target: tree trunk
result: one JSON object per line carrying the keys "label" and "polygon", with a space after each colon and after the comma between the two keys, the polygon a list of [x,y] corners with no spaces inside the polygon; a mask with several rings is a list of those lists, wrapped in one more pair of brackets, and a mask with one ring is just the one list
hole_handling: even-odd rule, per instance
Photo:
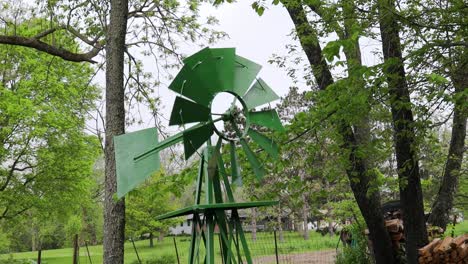
{"label": "tree trunk", "polygon": [[251,218],[252,234],[252,241],[256,241],[257,239],[257,210],[256,208],[252,208],[251,210],[252,214]]}
{"label": "tree trunk", "polygon": [[[343,122],[338,122],[337,126],[344,142],[343,148],[349,151],[348,159],[350,163],[347,170],[347,173],[354,196],[365,220],[370,233],[369,237],[373,244],[373,252],[376,259],[376,263],[395,263],[392,245],[389,235],[385,227],[380,202],[380,194],[378,191],[368,192],[370,179],[373,175],[368,173],[368,165],[365,159],[358,155],[359,142],[351,126]],[[318,35],[313,27],[309,23],[305,12],[300,1],[292,0],[293,1],[283,0],[282,2],[286,8],[295,26],[299,40],[304,51],[313,70],[313,74],[320,89],[324,90],[334,82],[328,66],[322,54],[322,50],[319,44]],[[355,126],[355,131],[359,130],[360,126]]]}
{"label": "tree trunk", "polygon": [[433,225],[441,227],[445,230],[449,220],[451,210],[452,212],[454,196],[457,192],[458,184],[463,157],[465,145],[467,118],[467,109],[466,102],[468,100],[464,91],[468,86],[468,48],[465,48],[465,52],[463,53],[464,59],[461,60],[461,64],[451,77],[455,88],[455,99],[451,139],[446,162],[442,181],[439,192],[428,221]]}
{"label": "tree trunk", "polygon": [[334,235],[333,222],[331,221],[329,221],[328,226],[328,231],[330,236],[333,236]]}
{"label": "tree trunk", "polygon": [[152,248],[154,247],[154,239],[153,232],[150,232],[149,237],[149,247]]}
{"label": "tree trunk", "polygon": [[158,237],[158,242],[162,242],[164,238],[165,235],[163,231],[160,231]]}
{"label": "tree trunk", "polygon": [[284,242],[284,237],[282,223],[281,217],[281,213],[279,211],[277,218],[278,229],[279,239],[280,242]]}
{"label": "tree trunk", "polygon": [[394,0],[379,0],[378,3],[380,28],[385,65],[384,72],[387,76],[389,91],[394,133],[394,138],[398,172],[399,180],[400,198],[402,205],[405,230],[406,244],[406,254],[408,263],[417,263],[418,253],[417,249],[428,243],[424,212],[422,192],[419,171],[419,166],[415,141],[414,122],[412,113],[410,96],[406,80],[406,75],[403,63],[399,34],[399,28],[396,22],[398,18],[394,15],[395,9],[395,5]]}
{"label": "tree trunk", "polygon": [[125,41],[128,10],[128,0],[111,0],[110,21],[107,34],[106,57],[106,119],[105,160],[105,188],[104,211],[103,263],[108,264],[124,264],[124,242],[125,220],[125,203],[124,199],[116,200],[115,195],[117,186],[115,164],[113,137],[124,133],[125,125],[124,90],[124,61]]}
{"label": "tree trunk", "polygon": [[309,212],[307,204],[304,204],[303,209],[303,234],[304,240],[309,240],[308,220],[308,212]]}
{"label": "tree trunk", "polygon": [[[304,240],[309,240],[308,220],[309,212],[308,204],[308,200],[307,198],[308,194],[306,190],[302,195],[303,208],[302,212],[303,232],[303,236]],[[305,172],[301,170],[299,173],[300,173],[300,177],[301,181],[305,181]]]}
{"label": "tree trunk", "polygon": [[73,256],[72,263],[74,264],[78,264],[79,260],[79,247],[78,234],[75,234],[73,238]]}

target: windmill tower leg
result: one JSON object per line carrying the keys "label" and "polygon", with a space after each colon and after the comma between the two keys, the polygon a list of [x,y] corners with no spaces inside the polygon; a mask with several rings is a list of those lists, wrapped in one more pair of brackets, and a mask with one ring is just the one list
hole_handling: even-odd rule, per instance
{"label": "windmill tower leg", "polygon": [[[215,244],[215,230],[217,226],[220,242],[221,257],[223,263],[228,264],[246,263],[251,264],[252,260],[240,219],[237,210],[232,208],[229,220],[224,209],[214,209],[207,210],[204,214],[194,213],[190,248],[189,255],[189,264],[193,264],[197,263],[200,252],[200,244],[202,239],[205,247],[204,263],[211,264],[216,263]],[[225,192],[230,203],[234,203],[232,192],[227,176],[222,165],[222,161],[217,155],[213,155],[214,147],[208,146],[203,152],[201,156],[200,167],[197,179],[197,186],[195,198],[196,204],[223,204],[223,191],[220,176],[222,177]],[[202,189],[204,192],[204,201],[202,201]]]}

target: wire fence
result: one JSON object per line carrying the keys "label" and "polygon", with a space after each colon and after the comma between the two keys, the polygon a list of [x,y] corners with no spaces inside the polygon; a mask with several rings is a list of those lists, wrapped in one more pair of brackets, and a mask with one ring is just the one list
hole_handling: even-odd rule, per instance
{"label": "wire fence", "polygon": [[249,247],[255,264],[268,264],[279,263],[290,264],[322,263],[326,264],[335,262],[336,251],[335,248],[337,238],[335,236],[331,237],[326,237],[312,231],[309,235],[309,239],[305,240],[303,236],[299,232],[291,231],[285,231],[281,232],[277,231],[271,232],[257,232],[256,239],[252,239],[252,233],[247,234],[251,236],[249,243]]}
{"label": "wire fence", "polygon": [[[339,239],[337,235],[329,236],[328,234],[324,235],[314,231],[309,231],[309,237],[306,241],[301,233],[294,231],[267,231],[263,230],[255,233],[249,232],[245,232],[253,263],[258,264],[304,264],[321,263],[328,264],[335,263],[336,255],[336,247]],[[187,236],[177,236],[173,237],[174,245],[173,253],[177,256],[181,263],[187,263],[188,242],[191,238]],[[215,251],[220,264],[221,264],[221,257],[222,253],[219,249],[219,245],[215,245]],[[218,241],[220,237],[215,237]]]}

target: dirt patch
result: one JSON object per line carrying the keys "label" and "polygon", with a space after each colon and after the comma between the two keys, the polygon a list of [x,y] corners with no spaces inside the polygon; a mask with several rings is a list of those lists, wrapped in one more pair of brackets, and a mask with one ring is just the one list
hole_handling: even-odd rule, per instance
{"label": "dirt patch", "polygon": [[[282,264],[334,264],[335,262],[336,254],[336,250],[325,250],[323,251],[319,251],[303,253],[299,253],[283,254],[278,256],[279,263]],[[258,264],[276,264],[276,255],[270,256],[266,256],[258,257],[253,260],[253,263]]]}

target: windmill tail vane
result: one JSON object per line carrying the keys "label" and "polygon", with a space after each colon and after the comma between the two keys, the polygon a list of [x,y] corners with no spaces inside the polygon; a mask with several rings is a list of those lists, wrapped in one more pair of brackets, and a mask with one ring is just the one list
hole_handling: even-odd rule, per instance
{"label": "windmill tail vane", "polygon": [[[271,158],[276,159],[279,155],[277,143],[254,128],[261,127],[276,131],[283,131],[283,127],[276,110],[272,109],[256,111],[255,108],[279,99],[275,92],[257,75],[262,66],[235,54],[235,48],[205,48],[184,60],[184,65],[169,86],[171,90],[179,94],[175,100],[168,125],[184,126],[191,123],[196,124],[158,143],[157,128],[150,128],[114,137],[117,179],[117,197],[123,197],[160,168],[159,152],[179,142],[183,143],[185,159],[189,159],[195,153],[200,153],[200,162],[196,185],[195,201],[193,205],[158,217],[159,220],[175,217],[191,215],[193,220],[191,240],[188,263],[199,263],[200,259],[205,263],[218,263],[214,250],[215,228],[218,227],[218,235],[223,263],[253,263],[239,216],[238,210],[247,208],[274,205],[278,201],[235,202],[231,187],[232,183],[241,184],[242,180],[236,149],[237,144],[243,149],[257,179],[261,180],[265,173],[265,169],[249,146],[247,138],[255,142],[267,152]],[[231,94],[235,99],[226,112],[221,114],[213,113],[212,104],[216,95],[223,92]],[[229,141],[230,173],[226,171],[221,151],[223,141]],[[230,125],[234,131],[234,136],[230,136],[216,127],[218,122]],[[211,146],[211,137],[215,134],[219,137],[215,146]],[[239,111],[245,118],[244,124],[238,124]],[[234,108],[235,102],[239,102],[241,109]],[[207,145],[199,152],[202,145]]]}

